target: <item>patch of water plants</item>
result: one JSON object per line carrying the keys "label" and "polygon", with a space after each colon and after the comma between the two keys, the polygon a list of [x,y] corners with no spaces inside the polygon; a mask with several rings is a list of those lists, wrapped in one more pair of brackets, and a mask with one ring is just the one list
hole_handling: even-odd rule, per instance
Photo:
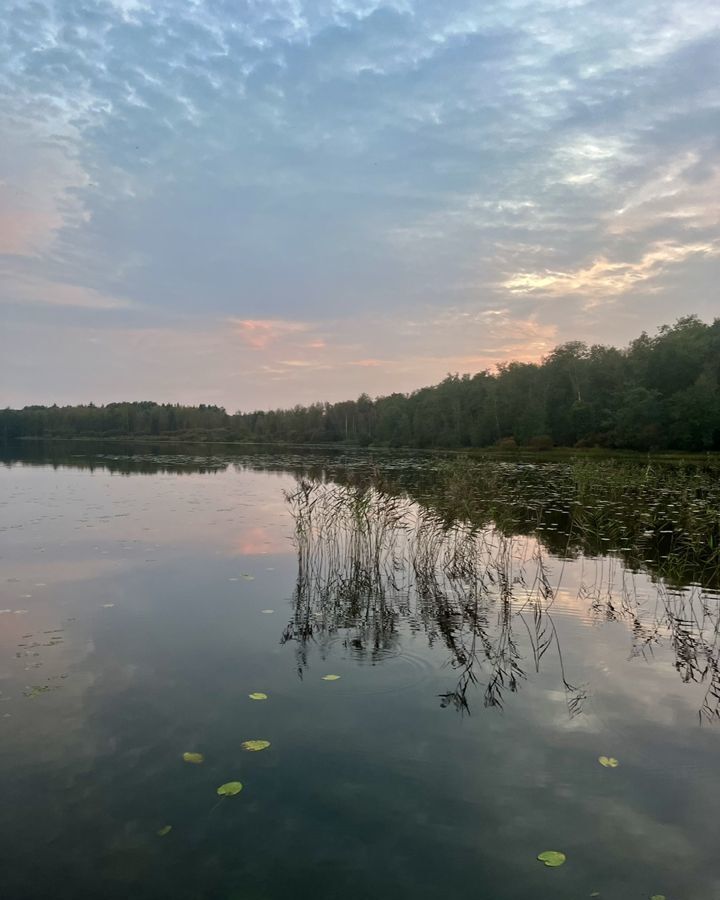
{"label": "patch of water plants", "polygon": [[[382,470],[348,476],[343,484],[301,477],[287,497],[295,523],[299,573],[293,599],[293,615],[282,638],[297,643],[299,667],[305,666],[310,645],[342,632],[355,655],[383,656],[398,646],[400,622],[445,645],[458,679],[456,688],[442,696],[443,705],[469,711],[469,687],[484,682],[483,704],[502,707],[506,694],[515,692],[550,650],[556,657],[570,714],[581,713],[588,690],[567,672],[552,609],[562,584],[551,579],[549,557],[621,558],[622,566],[590,566],[577,591],[578,602],[597,620],[626,622],[631,640],[631,656],[644,656],[660,643],[672,648],[682,679],[706,684],[699,715],[708,720],[720,719],[720,623],[718,606],[707,601],[718,577],[717,535],[720,528],[720,497],[713,473],[700,467],[632,468],[617,462],[534,465],[440,462],[430,479],[424,469],[410,492]],[[639,590],[632,571],[645,572],[655,586],[651,594]]]}

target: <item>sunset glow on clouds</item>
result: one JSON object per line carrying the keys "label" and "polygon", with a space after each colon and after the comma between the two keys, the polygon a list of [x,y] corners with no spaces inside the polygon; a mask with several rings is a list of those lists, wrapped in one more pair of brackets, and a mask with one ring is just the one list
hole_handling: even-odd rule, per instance
{"label": "sunset glow on clouds", "polygon": [[258,320],[249,319],[245,320],[230,320],[230,324],[234,327],[241,338],[247,345],[255,349],[261,350],[287,336],[307,331],[309,327],[306,323],[277,320]]}
{"label": "sunset glow on clouds", "polygon": [[614,295],[625,294],[640,284],[661,276],[667,267],[684,261],[691,256],[720,256],[720,241],[712,243],[688,244],[676,244],[661,242],[653,246],[636,262],[612,262],[604,258],[599,259],[587,268],[568,272],[558,272],[520,273],[507,280],[503,285],[512,293],[529,293],[536,292],[562,296],[584,295],[591,298],[608,299]]}
{"label": "sunset glow on clouds", "polygon": [[474,371],[511,358],[537,360],[564,339],[620,342],[691,311],[708,319],[720,313],[716,287],[720,273],[720,7],[702,2],[622,2],[374,0],[204,0],[198,2],[122,0],[9,0],[0,23],[0,404],[147,399],[221,403],[233,410],[410,390],[456,371]]}

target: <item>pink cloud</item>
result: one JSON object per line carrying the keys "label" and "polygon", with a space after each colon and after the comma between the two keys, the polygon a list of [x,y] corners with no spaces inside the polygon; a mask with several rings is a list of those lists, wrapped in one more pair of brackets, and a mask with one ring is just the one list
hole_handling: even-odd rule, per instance
{"label": "pink cloud", "polygon": [[62,222],[60,215],[55,211],[45,210],[24,210],[4,208],[0,210],[0,253],[8,255],[32,255],[38,247]]}
{"label": "pink cloud", "polygon": [[[321,330],[317,322],[247,319],[182,321],[182,327],[126,328],[77,327],[24,323],[0,330],[0,357],[11,376],[0,387],[0,405],[21,405],[39,400],[62,402],[110,401],[146,397],[150,392],[157,401],[219,403],[231,411],[270,408],[327,400],[343,400],[366,392],[372,396],[412,390],[440,381],[449,372],[476,372],[506,360],[537,361],[565,336],[555,325],[497,310],[493,313],[464,308],[449,310],[427,310],[409,323],[401,317],[359,317],[350,321],[321,323],[328,348],[307,348]],[[37,355],[59,374],[48,395],[47,380],[34,375],[21,348],[31,343]],[[237,353],[240,340],[253,352]],[[88,383],[87,371],[96,373]]]}
{"label": "pink cloud", "polygon": [[306,332],[310,326],[304,323],[286,320],[231,319],[230,322],[243,341],[249,346],[259,350],[264,349],[273,343],[289,335]]}
{"label": "pink cloud", "polygon": [[3,152],[0,166],[0,254],[11,256],[34,256],[48,250],[60,228],[87,220],[78,189],[86,185],[89,179],[74,155],[68,152],[65,140],[69,134],[61,124],[49,118],[42,126],[39,121],[28,129],[19,125],[19,120],[5,115],[0,121],[0,132],[3,136]]}

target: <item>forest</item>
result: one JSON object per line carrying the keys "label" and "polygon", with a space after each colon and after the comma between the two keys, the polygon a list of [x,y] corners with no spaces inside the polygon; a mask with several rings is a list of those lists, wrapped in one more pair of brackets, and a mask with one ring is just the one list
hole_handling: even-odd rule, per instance
{"label": "forest", "polygon": [[263,411],[228,413],[224,408],[211,405],[188,406],[148,401],[70,406],[34,406],[0,411],[0,439],[24,438],[96,438],[147,437],[189,440],[314,444],[341,443],[363,446],[429,448],[524,448],[543,450],[555,447],[599,447],[612,449],[705,451],[720,450],[720,317],[708,325],[693,315],[660,328],[654,336],[643,333],[625,348],[570,342],[558,346],[539,363],[510,362],[472,375],[449,374],[441,383],[406,394],[396,393],[374,399],[364,393],[356,400]]}

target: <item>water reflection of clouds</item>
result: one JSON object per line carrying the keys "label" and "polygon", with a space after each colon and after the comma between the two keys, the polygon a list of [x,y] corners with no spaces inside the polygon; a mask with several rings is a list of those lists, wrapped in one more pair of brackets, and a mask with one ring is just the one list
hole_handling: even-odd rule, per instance
{"label": "water reflection of clouds", "polygon": [[287,529],[281,530],[271,525],[265,526],[254,526],[240,527],[233,541],[235,551],[242,556],[261,556],[281,554],[293,554],[293,549],[287,534]]}

